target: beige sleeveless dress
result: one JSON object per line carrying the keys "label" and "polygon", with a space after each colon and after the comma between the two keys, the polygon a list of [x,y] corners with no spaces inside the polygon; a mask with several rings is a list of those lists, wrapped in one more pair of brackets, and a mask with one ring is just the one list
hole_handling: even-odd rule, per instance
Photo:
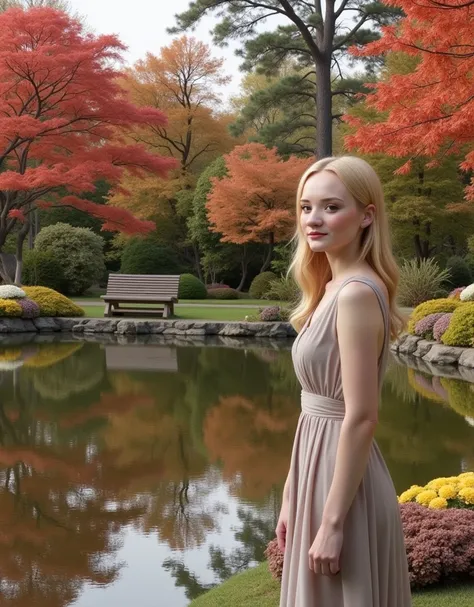
{"label": "beige sleeveless dress", "polygon": [[290,468],[289,513],[281,590],[280,607],[411,607],[411,596],[405,545],[396,493],[386,465],[375,441],[372,446],[366,470],[345,522],[339,574],[332,576],[317,575],[309,569],[308,553],[320,525],[324,507],[332,481],[341,426],[345,413],[336,327],[338,294],[347,283],[353,281],[365,283],[373,289],[379,301],[385,322],[385,338],[379,365],[379,383],[381,385],[389,351],[389,316],[388,305],[379,286],[369,278],[356,276],[344,281],[335,292],[318,307],[313,319],[309,318],[293,344],[292,353],[295,371],[302,387],[301,404],[302,409],[295,436]]}

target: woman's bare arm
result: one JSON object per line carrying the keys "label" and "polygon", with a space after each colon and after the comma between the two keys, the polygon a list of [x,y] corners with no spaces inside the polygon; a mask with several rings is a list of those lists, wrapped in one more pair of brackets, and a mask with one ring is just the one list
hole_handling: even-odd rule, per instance
{"label": "woman's bare arm", "polygon": [[362,283],[354,282],[345,286],[339,295],[338,306],[337,329],[340,352],[342,382],[346,411],[340,434],[333,479],[323,513],[323,525],[341,528],[360,484],[366,468],[378,416],[379,387],[378,382],[378,364],[380,345],[384,327],[383,317],[378,300],[372,288]]}

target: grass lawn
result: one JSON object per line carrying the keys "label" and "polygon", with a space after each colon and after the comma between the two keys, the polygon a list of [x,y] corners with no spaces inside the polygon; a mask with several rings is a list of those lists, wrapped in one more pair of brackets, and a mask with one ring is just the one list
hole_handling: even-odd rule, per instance
{"label": "grass lawn", "polygon": [[[270,300],[246,299],[228,300],[206,299],[199,300],[180,300],[180,304],[190,304],[219,305],[232,305],[245,306],[254,305],[263,307],[277,305],[284,306],[288,305],[288,302],[282,302]],[[100,301],[100,295],[95,296],[75,297],[71,298],[77,302]]]}
{"label": "grass lawn", "polygon": [[[174,320],[198,320],[221,321],[243,321],[246,315],[253,315],[258,311],[254,308],[216,308],[194,307],[185,307],[175,308]],[[104,318],[104,306],[99,306],[84,306],[85,316],[91,318]],[[159,320],[159,316],[153,317],[141,317],[141,319]],[[133,317],[122,317],[128,319]]]}
{"label": "grass lawn", "polygon": [[[255,568],[233,577],[223,584],[191,602],[190,607],[220,607],[224,606],[241,607],[277,607],[279,603],[279,583],[272,579],[268,570],[267,564],[264,563]],[[472,600],[474,584],[414,593],[413,598],[413,607],[472,607]]]}

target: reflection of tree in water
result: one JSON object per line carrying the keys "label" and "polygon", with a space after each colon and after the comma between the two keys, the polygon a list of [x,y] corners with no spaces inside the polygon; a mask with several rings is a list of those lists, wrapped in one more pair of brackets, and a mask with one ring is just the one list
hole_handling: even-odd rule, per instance
{"label": "reflection of tree in water", "polygon": [[[120,529],[141,517],[146,510],[132,499],[126,488],[144,475],[153,476],[154,483],[161,472],[159,463],[127,462],[118,464],[118,453],[106,448],[90,433],[84,436],[82,428],[91,419],[106,419],[112,410],[127,410],[144,402],[144,398],[131,395],[125,400],[102,398],[94,404],[92,400],[81,401],[81,406],[71,398],[66,406],[57,407],[58,401],[37,393],[33,379],[38,377],[38,369],[23,369],[17,377],[3,375],[2,398],[0,405],[0,546],[0,570],[2,574],[2,594],[13,607],[65,607],[77,598],[84,584],[109,584],[116,579],[121,565],[115,561],[120,542]],[[55,374],[65,385],[69,375],[77,396],[79,385],[94,371],[96,384],[103,376],[103,355],[97,347],[85,358],[79,352],[51,367],[40,372]],[[92,399],[94,392],[89,390],[81,395]]]}
{"label": "reflection of tree in water", "polygon": [[209,546],[209,568],[215,573],[215,581],[211,584],[204,584],[180,560],[171,558],[166,560],[163,565],[176,580],[176,586],[185,588],[186,596],[190,601],[195,598],[240,572],[256,564],[265,560],[264,552],[269,541],[273,538],[281,504],[279,491],[273,491],[266,506],[257,508],[239,507],[237,511],[240,527],[234,528],[235,534],[236,546],[228,551],[214,545]]}
{"label": "reflection of tree in water", "polygon": [[204,440],[211,460],[222,463],[223,475],[230,485],[232,493],[251,500],[264,500],[275,485],[281,489],[288,470],[293,439],[299,412],[299,408],[293,399],[275,395],[267,396],[251,400],[240,396],[224,397],[209,411],[204,422]]}

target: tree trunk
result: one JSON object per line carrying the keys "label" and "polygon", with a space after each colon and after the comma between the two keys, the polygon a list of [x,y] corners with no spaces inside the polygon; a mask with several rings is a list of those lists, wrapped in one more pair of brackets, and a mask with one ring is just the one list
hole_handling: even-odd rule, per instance
{"label": "tree trunk", "polygon": [[270,266],[272,260],[274,245],[274,233],[272,232],[269,236],[268,246],[267,253],[264,260],[263,264],[260,270],[260,274],[261,273],[267,270]]}
{"label": "tree trunk", "polygon": [[23,250],[24,242],[27,236],[30,231],[30,222],[25,222],[25,223],[20,230],[17,237],[16,254],[16,268],[15,272],[14,285],[21,286],[22,275],[23,261]]}
{"label": "tree trunk", "polygon": [[247,245],[244,244],[242,248],[241,268],[242,270],[241,280],[237,288],[236,287],[236,291],[241,292],[244,286],[246,278],[247,278],[248,270],[248,263],[249,263],[247,255]]}
{"label": "tree trunk", "polygon": [[332,102],[330,58],[323,56],[321,60],[316,62],[315,66],[316,76],[316,123],[317,127],[315,157],[319,159],[332,155]]}
{"label": "tree trunk", "polygon": [[193,241],[192,245],[193,249],[194,259],[194,263],[198,277],[202,282],[203,280],[203,272],[202,272],[200,256],[199,250],[195,242]]}

